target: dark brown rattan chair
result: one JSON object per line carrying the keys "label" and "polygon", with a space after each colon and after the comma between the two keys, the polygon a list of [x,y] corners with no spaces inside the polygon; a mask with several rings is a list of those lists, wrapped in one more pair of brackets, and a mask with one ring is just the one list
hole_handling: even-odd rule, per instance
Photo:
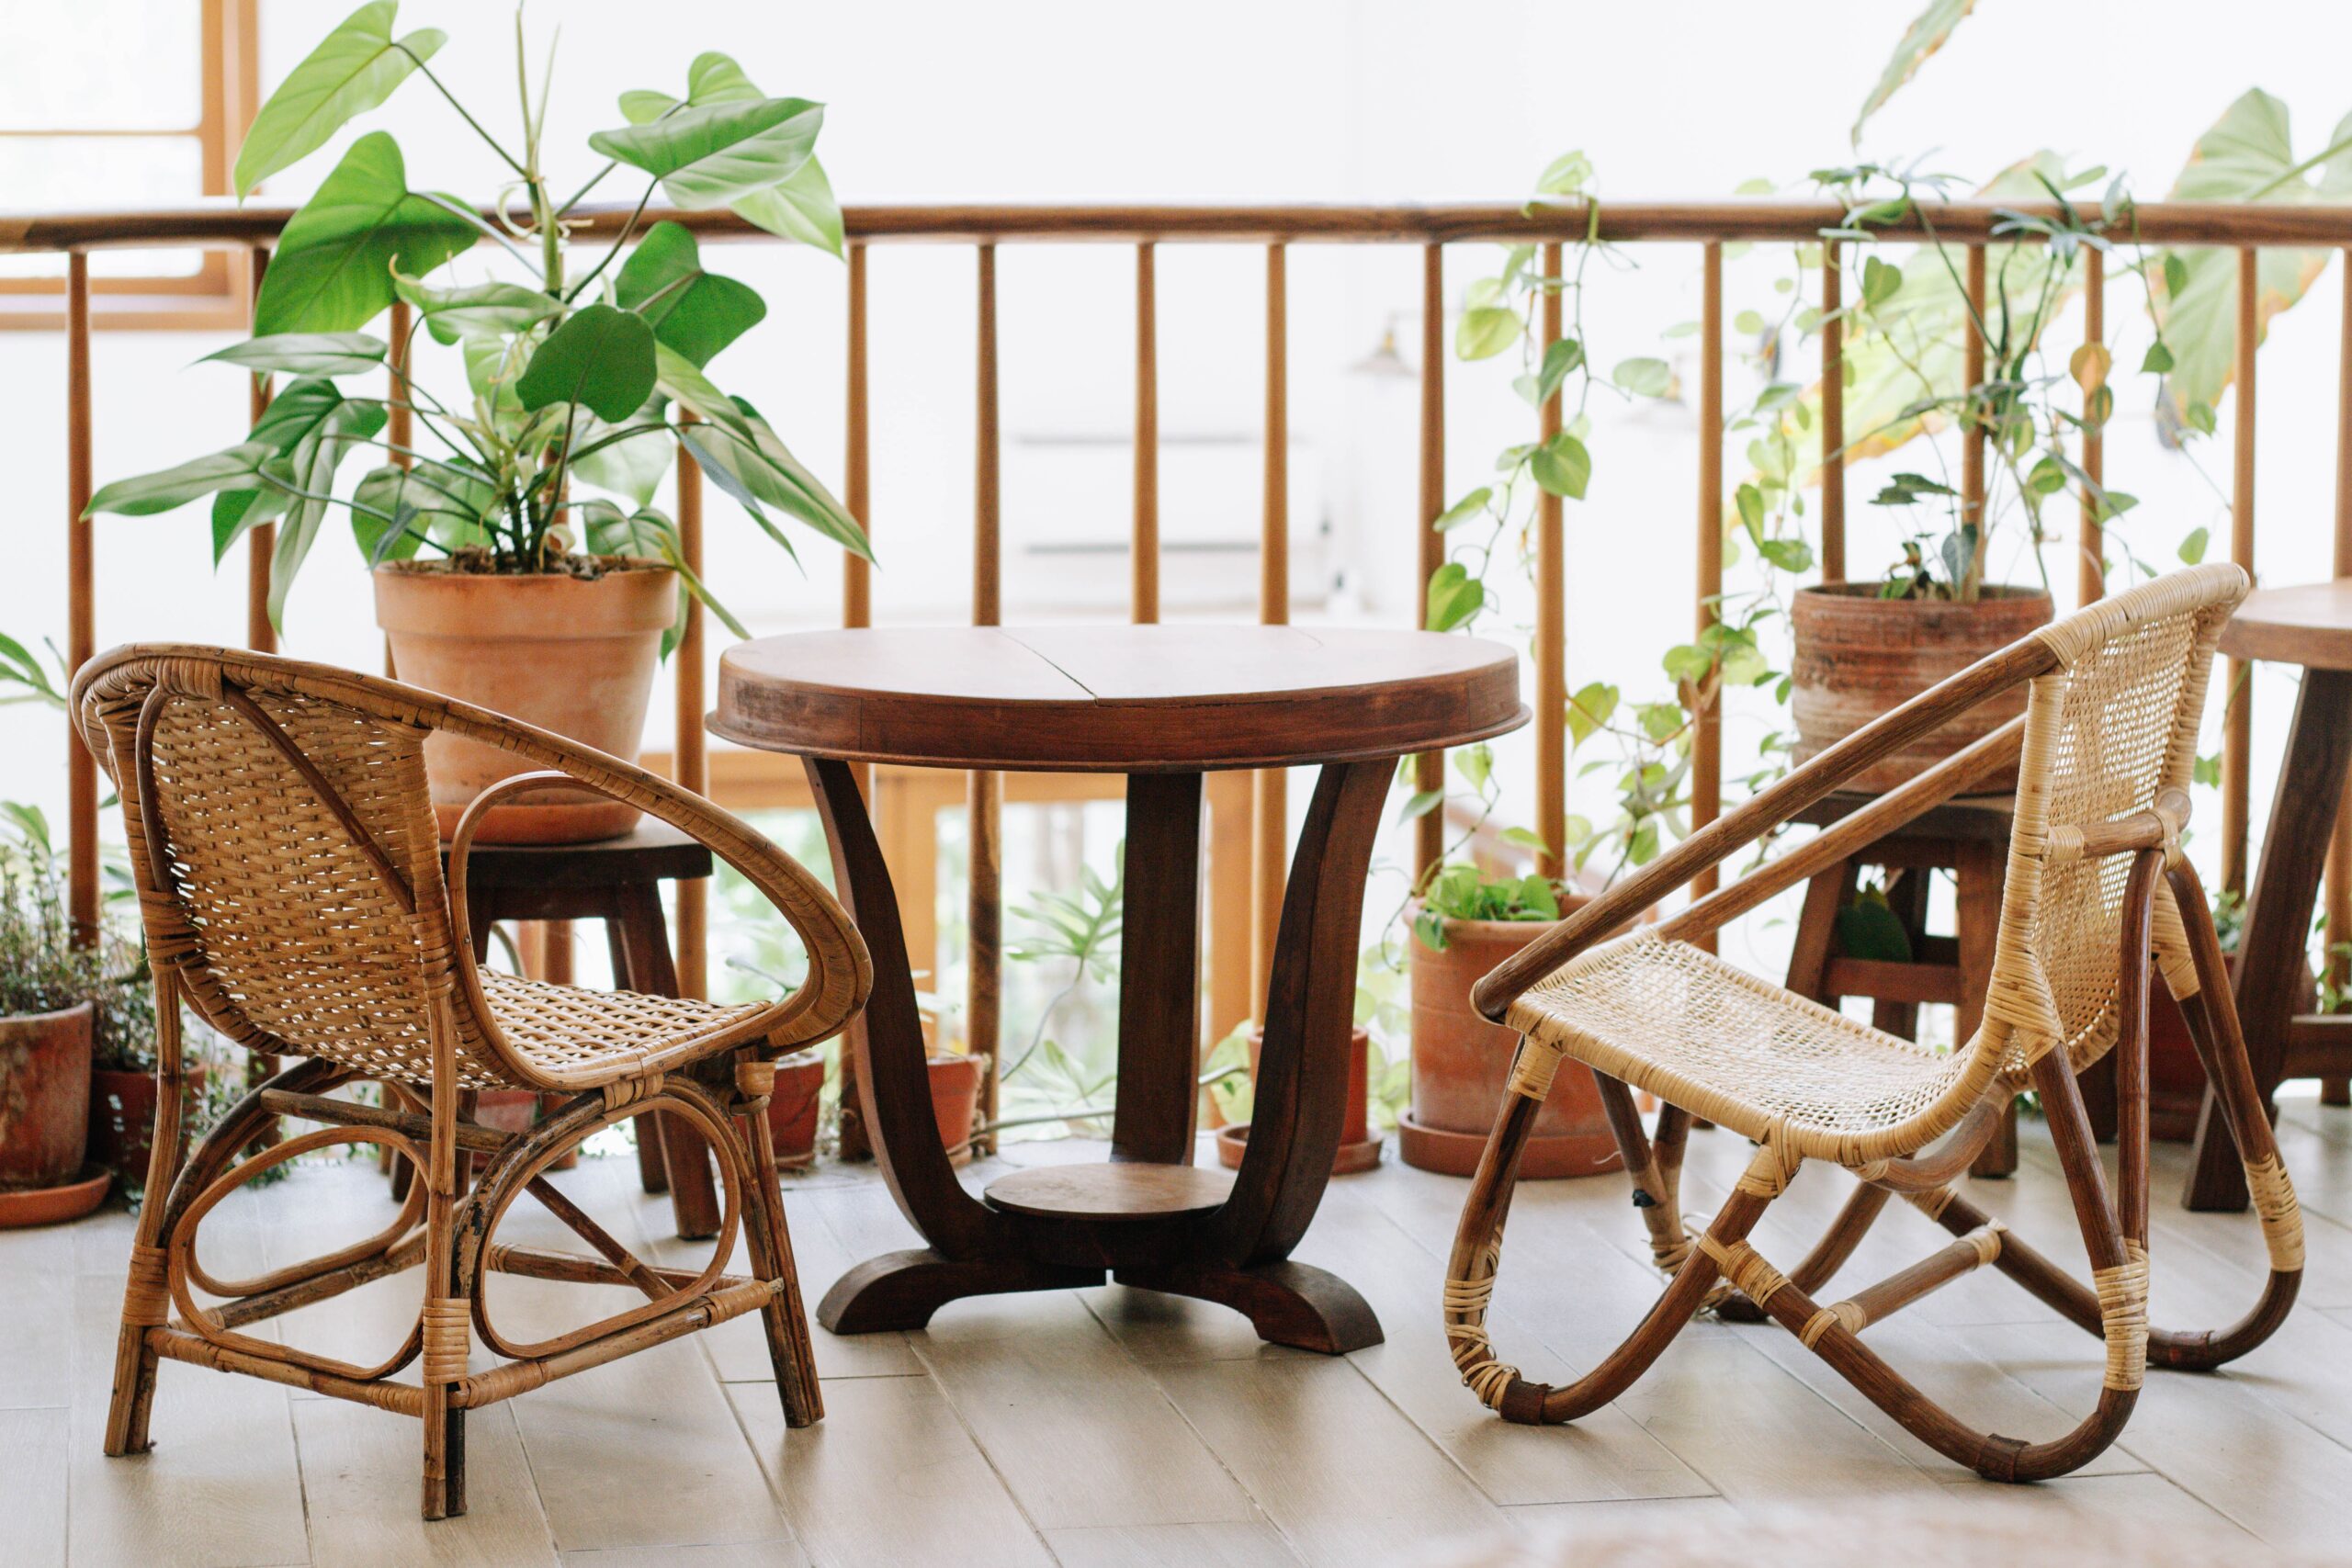
{"label": "dark brown rattan chair", "polygon": [[[1989,1478],[2018,1482],[2071,1472],[2112,1442],[2134,1406],[2145,1366],[2209,1370],[2242,1356],[2273,1333],[2294,1301],[2304,1257],[2297,1204],[2252,1075],[2203,889],[2181,852],[2189,776],[2216,637],[2247,588],[2239,568],[2218,564],[2177,572],[2094,604],[1995,655],[1850,736],[1595,902],[1479,983],[1476,1005],[1522,1033],[1507,1097],[1464,1208],[1448,1269],[1443,1321],[1466,1385],[1513,1421],[1567,1422],[1617,1397],[1700,1310],[1777,1321],[1922,1440]],[[2016,762],[2019,782],[1996,953],[1979,1030],[1947,1054],[1883,1033],[1733,967],[1694,944],[1721,925]],[[1495,1358],[1485,1325],[1520,1150],[1564,1055],[1594,1069],[1668,1289],[1644,1322],[1600,1368],[1565,1388],[1532,1383]],[[2146,1034],[2151,958],[2184,1010],[2243,1158],[2272,1263],[2263,1295],[2238,1325],[2199,1333],[2147,1325],[2149,1178]],[[1988,1262],[2106,1343],[2099,1404],[2071,1433],[2036,1443],[1973,1429],[1921,1393],[1862,1342],[1869,1325]],[[1657,927],[1604,943],[1597,938],[1802,810],[1902,743],[2022,682],[2030,693],[2024,715],[1778,860]],[[1951,1187],[2024,1089],[2038,1091],[2081,1225],[2093,1278],[2083,1284],[1980,1211]],[[1861,1183],[1813,1253],[1783,1275],[1746,1237],[1806,1160],[1843,1166]],[[1894,1195],[1905,1198],[1957,1239],[1923,1261],[1830,1304],[1815,1300]],[[1677,1209],[1677,1173],[1694,1115],[1759,1144],[1736,1189],[1693,1243]],[[2077,1074],[2116,1051],[2120,1175],[2110,1193],[2077,1088]],[[1628,1085],[1665,1101],[1653,1136],[1644,1132]]]}
{"label": "dark brown rattan chair", "polygon": [[[117,649],[85,666],[71,693],[81,736],[118,784],[157,993],[159,1088],[153,1150],[130,1268],[105,1451],[143,1451],[160,1358],[245,1373],[422,1418],[425,1517],[463,1513],[465,1412],[748,1312],[761,1313],[788,1425],[815,1423],[822,1409],[763,1111],[776,1055],[831,1035],[862,1006],[871,980],[867,953],[841,907],[805,870],[734,817],[642,770],[521,723],[398,683],[328,667],[213,648],[158,644]],[[544,984],[478,969],[467,924],[464,863],[481,813],[501,797],[553,784],[584,787],[636,806],[707,844],[764,894],[797,931],[809,958],[806,983],[780,1000],[730,1006]],[[196,1230],[220,1201],[260,1171],[337,1143],[382,1145],[420,1174],[390,1227],[323,1256],[243,1280],[214,1278],[197,1261]],[[554,1162],[598,1130],[651,1110],[682,1118],[709,1141],[725,1180],[726,1203],[712,1263],[698,1272],[644,1264],[544,1178]],[[375,1365],[358,1366],[243,1332],[243,1326],[421,1264],[426,1280],[418,1323]],[[177,1021],[182,1001],[237,1043],[296,1060],[239,1102],[191,1152],[181,1147],[185,1075]],[[494,1326],[483,1294],[489,1272],[636,1288],[646,1302],[549,1340],[516,1341]],[[454,833],[446,883],[423,757],[435,732],[488,742],[541,765],[477,799]],[[462,1092],[500,1086],[569,1095],[561,1109],[526,1134],[507,1135],[460,1118]],[[593,1258],[497,1243],[500,1218],[526,1191],[589,1243]],[[358,1078],[385,1086],[380,1108],[331,1094]],[[748,1228],[752,1277],[722,1272],[740,1230]],[[323,1124],[249,1155],[281,1119]],[[499,1363],[477,1373],[468,1366],[476,1335]],[[396,1377],[421,1358],[421,1383]]]}

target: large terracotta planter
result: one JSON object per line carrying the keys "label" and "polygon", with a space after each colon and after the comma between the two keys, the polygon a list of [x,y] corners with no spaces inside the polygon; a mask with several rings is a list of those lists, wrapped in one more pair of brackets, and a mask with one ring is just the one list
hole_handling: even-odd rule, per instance
{"label": "large terracotta planter", "polygon": [[[1369,1122],[1369,1033],[1359,1026],[1351,1031],[1343,1121],[1340,1142],[1333,1157],[1332,1175],[1356,1174],[1375,1168],[1381,1159],[1382,1139],[1371,1132]],[[1216,1149],[1221,1166],[1238,1170],[1245,1156],[1250,1125],[1245,1122],[1220,1127],[1216,1133]],[[1251,1030],[1248,1041],[1250,1081],[1256,1082],[1263,1041],[1262,1031]]]}
{"label": "large terracotta planter", "polygon": [[[515,717],[632,761],[638,754],[662,632],[676,620],[676,574],[658,562],[629,562],[592,580],[555,574],[492,575],[434,570],[438,563],[389,562],[374,571],[377,618],[390,640],[395,671],[401,681]],[[630,831],[640,813],[587,791],[551,789],[492,807],[479,829],[480,842],[580,843]],[[539,764],[487,744],[436,732],[425,740],[425,761],[432,801],[445,838],[471,800],[490,784]]]}
{"label": "large terracotta planter", "polygon": [[45,1013],[0,1017],[0,1189],[40,1190],[60,1186],[82,1175],[88,1129],[94,1007],[85,1000],[71,1008]]}
{"label": "large terracotta planter", "polygon": [[[1793,596],[1792,717],[1799,736],[1793,758],[1799,763],[1936,683],[2049,623],[2052,613],[2051,595],[2041,590],[1988,586],[1975,604],[1880,599],[1874,581],[1805,587]],[[1846,787],[1873,793],[1893,789],[2023,712],[2027,694],[2023,688],[1985,703],[1871,765]],[[2014,786],[2014,770],[2005,779],[1996,776],[1983,786],[1989,793]]]}
{"label": "large terracotta planter", "polygon": [[[88,1159],[111,1170],[121,1179],[127,1191],[142,1190],[153,1138],[157,1084],[153,1070],[94,1068],[90,1075]],[[194,1121],[194,1108],[201,1104],[207,1081],[206,1063],[191,1059],[184,1063],[186,1090],[184,1125]]]}
{"label": "large terracotta planter", "polygon": [[[1555,928],[1546,921],[1446,921],[1447,948],[1435,951],[1416,937],[1408,941],[1411,1005],[1411,1105],[1398,1125],[1400,1157],[1419,1168],[1464,1176],[1472,1175],[1501,1109],[1517,1034],[1479,1016],[1470,1002],[1471,987],[1497,965]],[[1623,1168],[1590,1070],[1573,1060],[1563,1062],[1525,1146],[1519,1171],[1523,1179],[1585,1177]],[[1563,904],[1564,915],[1589,900],[1574,897]]]}

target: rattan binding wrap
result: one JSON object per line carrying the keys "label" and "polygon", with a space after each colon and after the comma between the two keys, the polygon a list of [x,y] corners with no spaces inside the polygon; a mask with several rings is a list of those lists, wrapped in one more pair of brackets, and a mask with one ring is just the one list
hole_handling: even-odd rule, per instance
{"label": "rattan binding wrap", "polygon": [[2301,1271],[2305,1262],[2304,1238],[2298,1200],[2282,1162],[2274,1155],[2247,1164],[2245,1168],[2249,1193],[2259,1216],[2272,1269],[2284,1273]]}

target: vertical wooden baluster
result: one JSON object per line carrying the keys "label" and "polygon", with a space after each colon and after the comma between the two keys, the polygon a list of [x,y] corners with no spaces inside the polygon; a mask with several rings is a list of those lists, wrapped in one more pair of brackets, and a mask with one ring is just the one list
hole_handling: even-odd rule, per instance
{"label": "vertical wooden baluster", "polygon": [[[2238,252],[2231,558],[2251,574],[2254,567],[2257,265],[2258,253],[2251,246]],[[2252,702],[2249,665],[2242,660],[2225,660],[2223,687],[2226,694],[2222,766],[2222,886],[2243,894],[2247,886],[2250,809],[2250,763]]]}
{"label": "vertical wooden baluster", "polygon": [[[1967,248],[1965,279],[1972,311],[1965,340],[1963,377],[1973,414],[1975,390],[1985,379],[1986,253],[1984,245],[1973,244]],[[1985,498],[1985,431],[1980,420],[1972,417],[1963,434],[1962,516],[1964,524],[1977,527],[1976,559],[1981,567],[1986,544],[1982,528]]]}
{"label": "vertical wooden baluster", "polygon": [[[1552,878],[1565,874],[1566,768],[1566,623],[1563,501],[1558,495],[1539,489],[1536,548],[1535,711],[1536,776],[1534,829],[1545,845],[1538,860],[1538,872]],[[1548,287],[1542,301],[1542,339],[1546,351],[1561,339],[1563,326],[1563,298],[1557,287]],[[1539,437],[1546,442],[1560,433],[1563,421],[1563,392],[1556,388],[1540,409]],[[1540,261],[1544,278],[1558,278],[1562,275],[1563,247],[1557,243],[1544,245]]]}
{"label": "vertical wooden baluster", "polygon": [[[267,612],[268,592],[277,526],[266,521],[249,529],[245,542],[246,582],[246,642],[249,649],[264,652],[277,651],[277,636]],[[249,395],[249,422],[257,423],[267,410],[273,395],[271,377],[257,372],[251,377]],[[248,309],[248,330],[252,324],[252,308],[257,300],[272,252],[266,247],[253,247]]]}
{"label": "vertical wooden baluster", "polygon": [[[2086,492],[2082,502],[2080,517],[2081,535],[2077,564],[2078,604],[2086,604],[2103,597],[2105,581],[2104,532],[2097,506]],[[2104,257],[2097,249],[2086,249],[2085,344],[2103,346],[2104,326]],[[2103,487],[2103,433],[2096,427],[2084,432],[2081,468],[2094,486]]]}
{"label": "vertical wooden baluster", "polygon": [[[2352,577],[2352,250],[2342,255],[2343,309],[2339,347],[2339,421],[2333,570],[2336,577]],[[2352,942],[2352,808],[2341,812],[2329,845],[2325,867],[2325,942],[2328,956],[2325,971],[2330,983],[2341,989],[2352,976],[2352,966],[2337,950],[2339,944]],[[2322,1102],[2332,1105],[2352,1104],[2352,1083],[2337,1076],[2322,1078]]]}
{"label": "vertical wooden baluster", "polygon": [[[707,768],[704,725],[706,615],[700,603],[688,598],[681,636],[673,653],[675,666],[674,783],[698,794],[707,792]],[[681,996],[700,998],[707,995],[707,879],[675,882],[675,951],[677,977]],[[703,564],[703,484],[699,466],[682,446],[677,463],[677,534],[680,555],[688,569],[699,577]]]}
{"label": "vertical wooden baluster", "polygon": [[1136,246],[1136,368],[1131,560],[1131,615],[1136,624],[1153,624],[1160,619],[1160,547],[1158,459],[1159,433],[1156,339],[1156,247],[1148,241]]}
{"label": "vertical wooden baluster", "polygon": [[[1416,629],[1426,625],[1428,585],[1443,563],[1445,541],[1433,524],[1446,509],[1444,465],[1444,376],[1447,354],[1444,328],[1443,248],[1432,243],[1425,248],[1423,263],[1418,549],[1418,592],[1411,610]],[[1415,820],[1415,877],[1424,874],[1442,854],[1444,825],[1442,807]],[[1444,752],[1435,751],[1418,755],[1414,763],[1415,790],[1421,794],[1443,789]]]}
{"label": "vertical wooden baluster", "polygon": [[[847,299],[844,485],[843,505],[871,538],[869,401],[867,345],[866,245],[854,241],[846,248]],[[870,1158],[871,1148],[860,1105],[855,1052],[844,1046],[841,1053],[839,1154],[845,1162]],[[843,558],[842,626],[853,629],[872,625],[871,569],[867,560],[845,551]],[[876,798],[871,763],[852,762],[851,771],[872,812]],[[935,954],[916,954],[915,963],[926,969],[935,964]],[[936,832],[927,841],[927,851],[936,856]]]}
{"label": "vertical wooden baluster", "polygon": [[[1268,246],[1266,282],[1266,343],[1261,607],[1262,624],[1286,625],[1289,618],[1289,537],[1287,506],[1286,250],[1282,243]],[[1252,805],[1255,848],[1252,867],[1253,901],[1251,993],[1262,1020],[1284,889],[1287,839],[1286,773],[1272,768],[1254,774]]]}
{"label": "vertical wooden baluster", "polygon": [[[979,1115],[983,1125],[997,1120],[1001,1098],[1000,1040],[1001,916],[1001,775],[975,771],[968,780],[967,1029],[971,1049],[988,1054]],[[985,243],[978,247],[977,396],[973,613],[975,626],[1001,624],[1000,446],[998,389],[995,245]],[[975,1139],[975,1152],[992,1153],[998,1142],[992,1134]]]}
{"label": "vertical wooden baluster", "polygon": [[1822,368],[1821,437],[1821,580],[1825,584],[1843,582],[1847,577],[1845,518],[1844,427],[1844,387],[1841,248],[1837,241],[1823,241],[1821,359]]}
{"label": "vertical wooden baluster", "polygon": [[[1700,447],[1695,623],[1702,636],[1716,622],[1723,586],[1724,513],[1722,464],[1724,434],[1723,247],[1720,242],[1708,242],[1703,250],[1699,436]],[[1721,694],[1718,690],[1696,714],[1692,750],[1690,823],[1693,832],[1715,819],[1721,806]],[[1715,887],[1717,877],[1712,869],[1692,883],[1691,897],[1702,897]],[[1711,952],[1714,942],[1710,934],[1702,942]]]}
{"label": "vertical wooden baluster", "polygon": [[[90,288],[87,254],[78,251],[69,254],[67,289],[67,379],[68,596],[67,665],[71,676],[95,655],[95,558],[92,523],[84,514],[93,491]],[[68,739],[69,914],[74,942],[81,945],[95,945],[98,932],[97,787],[95,760],[73,730],[70,716]]]}

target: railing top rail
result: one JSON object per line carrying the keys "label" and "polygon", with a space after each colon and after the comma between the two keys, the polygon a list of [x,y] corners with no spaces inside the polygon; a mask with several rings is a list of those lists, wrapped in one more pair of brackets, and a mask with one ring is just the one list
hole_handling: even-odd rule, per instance
{"label": "railing top rail", "polygon": [[[1069,243],[1099,242],[1412,243],[1575,241],[1592,231],[1611,242],[1804,241],[1840,223],[1845,209],[1831,201],[1750,198],[1710,201],[1601,201],[1596,229],[1591,204],[1582,200],[1377,204],[896,203],[851,205],[842,210],[848,237],[866,243]],[[162,246],[266,244],[277,238],[294,209],[218,199],[166,208],[43,214],[0,214],[0,254]],[[2352,246],[2352,205],[2164,201],[2137,207],[2137,236],[2151,245]],[[2055,219],[2055,204],[1971,201],[1924,204],[1905,220],[1882,226],[1888,236],[1987,240],[2011,211]],[[711,240],[773,238],[729,211],[648,208],[640,221],[673,220]],[[601,206],[580,209],[568,220],[582,235],[616,233],[631,209]]]}

